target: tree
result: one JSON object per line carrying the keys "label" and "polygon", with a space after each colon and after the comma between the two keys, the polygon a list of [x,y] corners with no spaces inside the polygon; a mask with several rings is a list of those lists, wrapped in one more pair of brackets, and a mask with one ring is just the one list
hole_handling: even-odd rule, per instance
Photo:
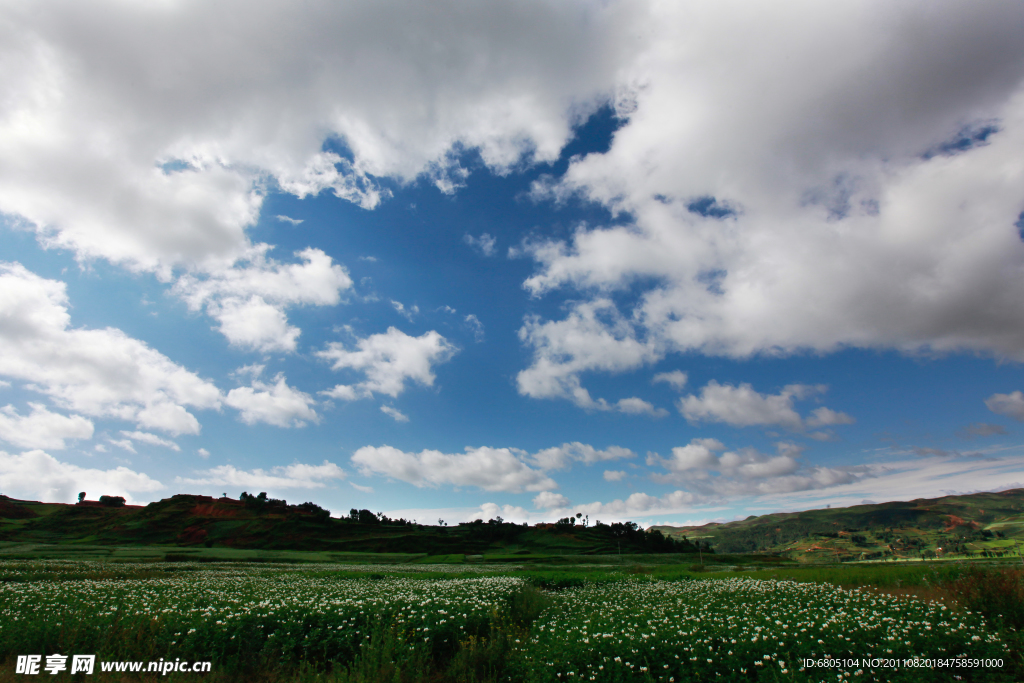
{"label": "tree", "polygon": [[86,492],[80,492],[78,495],[78,503],[80,503],[84,502],[86,496]]}

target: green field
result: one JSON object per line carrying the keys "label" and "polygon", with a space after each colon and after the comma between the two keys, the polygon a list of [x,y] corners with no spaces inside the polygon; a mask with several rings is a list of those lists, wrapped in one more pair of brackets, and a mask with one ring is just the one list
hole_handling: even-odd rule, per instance
{"label": "green field", "polygon": [[1024,542],[1024,488],[994,493],[984,493],[788,513],[774,513],[721,524],[714,523],[696,527],[653,527],[670,536],[709,543],[717,552],[736,553],[757,552],[778,554],[802,563],[849,561],[894,561],[932,559],[998,558],[1019,557],[1020,544]]}
{"label": "green field", "polygon": [[[243,500],[180,495],[142,507],[46,504],[0,497],[0,682],[39,680],[18,670],[19,656],[37,655],[39,674],[49,680],[411,683],[777,681],[1024,681],[1020,628],[1024,628],[1024,567],[1012,553],[1024,525],[1024,491],[771,515],[726,524],[644,531],[633,523],[602,524],[566,518],[557,524],[521,525],[498,520],[430,527],[358,509],[339,519],[316,507],[250,497]],[[70,673],[73,654],[96,655],[95,673]],[[209,662],[210,672],[162,670],[182,663]],[[136,661],[142,671],[102,669]],[[806,660],[836,664],[827,668],[807,665]]]}
{"label": "green field", "polygon": [[[838,676],[867,681],[1020,681],[1019,637],[1024,601],[1024,572],[995,564],[912,563],[834,566],[697,564],[669,556],[603,557],[604,562],[564,564],[450,561],[440,564],[400,557],[364,556],[361,562],[263,562],[127,561],[112,553],[104,560],[0,560],[0,681],[33,680],[15,672],[18,655],[97,655],[95,675],[40,672],[48,680],[384,681],[836,681]],[[99,670],[104,662],[211,662],[211,673],[105,673]],[[908,668],[909,661],[940,657],[1001,661],[1002,667],[942,669]],[[844,660],[837,669],[806,668],[803,658]],[[871,659],[900,661],[899,670],[867,663]]]}

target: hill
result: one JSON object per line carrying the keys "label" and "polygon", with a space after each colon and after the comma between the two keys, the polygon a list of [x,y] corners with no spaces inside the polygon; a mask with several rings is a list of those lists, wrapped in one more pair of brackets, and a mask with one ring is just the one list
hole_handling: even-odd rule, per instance
{"label": "hill", "polygon": [[670,539],[657,532],[644,531],[632,523],[586,526],[569,517],[557,524],[521,525],[494,520],[448,526],[429,526],[391,518],[365,510],[353,510],[346,518],[331,518],[327,511],[313,504],[289,505],[283,501],[243,494],[242,500],[181,494],[145,506],[105,505],[90,501],[77,504],[58,504],[19,500],[0,495],[0,544],[60,544],[64,546],[170,546],[184,548],[211,548],[313,551],[331,553],[401,553],[460,559],[487,554],[489,561],[519,561],[538,556],[656,553],[698,553],[697,545],[684,539]]}
{"label": "hill", "polygon": [[718,553],[768,552],[780,554],[799,561],[828,561],[858,559],[903,559],[927,557],[1000,557],[1018,554],[1017,543],[1024,542],[1024,488],[995,493],[983,493],[927,499],[754,516],[729,523],[687,527],[657,526],[652,528],[672,537],[707,542]]}

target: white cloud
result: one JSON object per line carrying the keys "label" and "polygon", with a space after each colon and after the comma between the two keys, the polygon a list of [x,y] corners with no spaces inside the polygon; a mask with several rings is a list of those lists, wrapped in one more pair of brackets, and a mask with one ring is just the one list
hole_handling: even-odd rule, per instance
{"label": "white cloud", "polygon": [[332,263],[332,258],[319,249],[308,248],[294,254],[304,262],[297,264],[281,264],[265,256],[272,247],[260,243],[248,251],[245,258],[247,265],[221,269],[205,274],[190,273],[180,277],[174,286],[174,291],[185,300],[192,310],[206,309],[207,313],[219,322],[219,330],[233,345],[260,351],[295,351],[300,330],[288,324],[285,309],[299,305],[336,306],[341,300],[341,292],[352,287],[352,281],[344,267]]}
{"label": "white cloud", "polygon": [[767,502],[784,503],[788,509],[821,507],[826,501],[835,506],[860,504],[864,498],[881,501],[908,500],[983,491],[1001,490],[1008,482],[1019,481],[1020,474],[1024,469],[1024,456],[1015,447],[1013,452],[990,458],[955,455],[915,456],[908,459],[898,457],[901,453],[890,453],[890,458],[870,463],[866,466],[867,474],[852,481],[838,481],[828,486],[812,487],[791,491],[772,492],[762,498]]}
{"label": "white cloud", "polygon": [[43,404],[29,403],[31,414],[22,417],[11,404],[0,409],[0,439],[18,447],[31,449],[35,448],[57,450],[65,448],[65,439],[89,439],[93,437],[94,426],[91,421],[79,415],[67,416],[49,411]]}
{"label": "white cloud", "polygon": [[668,411],[662,408],[658,408],[648,402],[636,397],[620,399],[616,404],[617,411],[628,414],[646,414],[655,417],[663,417],[668,415]]}
{"label": "white cloud", "polygon": [[120,433],[129,439],[153,445],[162,446],[176,451],[180,451],[180,447],[174,442],[160,437],[154,434],[140,431],[128,431],[122,430]]}
{"label": "white cloud", "polygon": [[4,493],[18,497],[46,502],[70,503],[76,501],[78,492],[85,491],[96,500],[100,495],[123,496],[129,503],[146,502],[148,498],[140,499],[131,495],[150,493],[165,488],[162,484],[143,473],[136,472],[124,467],[107,470],[84,468],[68,463],[59,461],[41,450],[33,450],[16,456],[0,451],[0,478],[4,483]]}
{"label": "white cloud", "polygon": [[[562,321],[526,320],[523,340],[536,354],[520,377],[526,395],[574,397],[581,371],[629,369],[678,351],[743,358],[855,347],[926,353],[964,350],[1024,360],[1024,281],[1016,275],[1024,264],[1024,247],[1016,225],[1024,200],[1024,80],[1024,48],[1010,28],[1024,19],[1024,5],[990,5],[981,12],[954,2],[921,6],[791,4],[749,11],[729,2],[645,4],[646,51],[621,72],[623,126],[615,132],[609,151],[575,158],[563,178],[539,183],[534,196],[560,199],[576,194],[629,218],[620,225],[582,227],[567,240],[542,241],[525,246],[539,268],[524,284],[534,296],[569,287],[576,302]],[[616,291],[629,291],[631,303],[615,311],[608,302]],[[644,348],[616,364],[608,337],[623,349]],[[586,311],[596,304],[608,309],[603,319],[590,321]]]}
{"label": "white cloud", "polygon": [[688,374],[682,371],[676,370],[669,372],[659,373],[654,376],[653,381],[655,383],[663,382],[668,384],[677,391],[682,391],[685,387],[688,381]]}
{"label": "white cloud", "polygon": [[352,487],[361,492],[366,493],[373,493],[374,491],[373,487],[359,485],[353,482],[349,482]]}
{"label": "white cloud", "polygon": [[231,465],[222,465],[211,469],[195,472],[199,477],[191,478],[177,477],[174,483],[193,486],[229,486],[246,487],[256,489],[263,488],[269,490],[298,488],[302,489],[323,488],[332,480],[340,480],[346,478],[346,473],[334,463],[324,460],[321,465],[295,464],[284,466],[277,466],[267,470],[258,468],[251,470],[241,470]]}
{"label": "white cloud", "polygon": [[647,465],[660,465],[667,470],[667,474],[653,474],[651,478],[656,482],[688,485],[705,499],[718,498],[731,498],[826,488],[874,476],[866,466],[838,467],[808,466],[801,461],[802,447],[788,442],[778,442],[776,455],[763,454],[752,448],[743,448],[728,452],[722,443],[716,439],[696,438],[686,446],[673,448],[671,458],[663,458],[654,452],[647,456]]}
{"label": "white cloud", "polygon": [[38,277],[18,263],[0,265],[0,374],[26,381],[31,389],[47,394],[60,406],[91,417],[107,417],[132,421],[143,427],[175,434],[199,434],[200,423],[186,408],[218,408],[222,395],[215,385],[178,365],[140,341],[115,328],[95,329],[71,328],[65,283]]}
{"label": "white cloud", "polygon": [[634,493],[624,500],[620,499],[605,503],[599,502],[577,505],[572,508],[573,512],[580,512],[596,519],[600,516],[604,522],[631,519],[648,514],[663,513],[684,512],[691,509],[695,505],[705,502],[702,497],[687,491],[677,490],[657,497],[641,492]]}
{"label": "white cloud", "polygon": [[336,370],[349,368],[365,373],[366,380],[356,385],[340,385],[324,393],[333,397],[348,400],[370,396],[374,393],[384,394],[394,398],[404,391],[406,380],[411,380],[425,386],[432,386],[435,378],[432,369],[433,364],[446,362],[458,350],[434,330],[417,337],[412,337],[393,327],[389,327],[386,333],[373,335],[357,341],[356,350],[350,351],[337,341],[329,343],[326,350],[316,353],[320,357],[333,362],[332,368]]}
{"label": "white cloud", "polygon": [[691,422],[721,422],[734,426],[779,426],[798,431],[805,428],[854,423],[853,417],[822,407],[815,409],[806,423],[794,409],[793,402],[825,391],[826,387],[794,384],[785,386],[778,394],[761,394],[755,391],[750,384],[742,383],[738,386],[728,384],[722,385],[712,379],[701,391],[699,396],[693,394],[680,398],[678,405],[680,413]]}
{"label": "white cloud", "polygon": [[204,460],[209,459],[210,453],[207,449],[203,448],[199,448],[196,452],[198,456]]}
{"label": "white cloud", "polygon": [[381,405],[380,410],[392,418],[397,422],[409,422],[409,417],[393,407],[385,405]]}
{"label": "white cloud", "polygon": [[473,486],[489,491],[519,492],[523,490],[542,491],[557,488],[557,484],[541,471],[530,468],[513,450],[505,448],[467,448],[464,453],[448,454],[433,450],[425,450],[418,453],[405,452],[389,446],[374,447],[368,446],[358,449],[351,459],[364,475],[376,474],[407,482],[419,487],[434,487],[444,484],[458,486]]}
{"label": "white cloud", "polygon": [[131,453],[137,453],[133,443],[130,439],[123,439],[117,440],[112,438],[108,438],[109,443],[118,447]]}
{"label": "white cloud", "polygon": [[[6,97],[0,113],[0,212],[23,217],[46,244],[148,270],[231,262],[248,248],[245,231],[257,221],[265,193],[272,187],[301,197],[326,191],[370,209],[388,195],[373,179],[388,176],[405,183],[423,175],[443,191],[452,192],[468,175],[456,160],[461,149],[478,149],[484,163],[500,174],[523,162],[555,160],[579,118],[598,105],[598,95],[610,91],[626,57],[643,44],[623,6],[549,0],[531,5],[471,5],[449,0],[432,4],[288,6],[234,2],[228,6],[102,3],[90,10],[69,1],[45,8],[30,4],[7,11],[0,51]],[[326,140],[340,140],[351,156],[323,150]]]}
{"label": "white cloud", "polygon": [[315,403],[314,399],[307,394],[287,385],[285,376],[278,373],[272,386],[254,379],[250,387],[239,387],[229,391],[225,400],[225,404],[240,411],[242,421],[250,425],[260,422],[280,427],[304,427],[307,421],[318,422],[319,417],[312,407]]}
{"label": "white cloud", "polygon": [[331,389],[319,392],[321,395],[346,401],[350,401],[369,397],[365,392],[350,385],[337,385]]}
{"label": "white cloud", "polygon": [[276,215],[276,217],[279,221],[286,222],[294,226],[302,223],[305,221],[302,219],[297,219],[284,215]]}
{"label": "white cloud", "polygon": [[667,469],[675,473],[687,472],[691,470],[701,470],[714,467],[718,462],[717,452],[725,449],[724,445],[716,439],[706,438],[693,439],[687,446],[672,448],[672,458],[664,460],[655,454],[649,454],[647,460],[648,465],[661,464]]}
{"label": "white cloud", "polygon": [[478,343],[483,342],[485,338],[484,327],[480,320],[473,314],[467,314],[464,319],[465,323],[470,327],[474,337],[474,341]]}
{"label": "white cloud", "polygon": [[1024,421],[1024,394],[1020,391],[1015,391],[1008,394],[994,394],[984,401],[989,410],[995,413],[1009,417],[1018,421]]}
{"label": "white cloud", "polygon": [[470,516],[466,521],[471,521],[477,519],[487,520],[494,519],[501,517],[504,522],[520,523],[527,522],[535,516],[520,506],[504,505],[500,506],[494,503],[485,503],[480,506],[480,511]]}
{"label": "white cloud", "polygon": [[805,423],[807,427],[814,428],[825,426],[847,424],[851,424],[855,423],[855,419],[844,413],[838,412],[822,406],[813,410],[810,417],[806,419]]}
{"label": "white cloud", "polygon": [[396,312],[406,318],[407,320],[412,321],[415,315],[419,314],[419,310],[418,306],[414,305],[407,309],[402,303],[395,300],[391,300],[391,303]]}
{"label": "white cloud", "polygon": [[604,450],[599,450],[590,445],[579,442],[564,443],[560,446],[541,450],[532,456],[531,461],[543,470],[556,470],[568,468],[573,462],[582,462],[586,465],[620,459],[626,459],[635,457],[635,453],[628,449],[617,446],[611,446]]}
{"label": "white cloud", "polygon": [[624,471],[606,470],[603,474],[604,480],[609,482],[620,481],[624,479],[628,474]]}
{"label": "white cloud", "polygon": [[520,340],[533,348],[534,356],[533,365],[517,375],[518,390],[521,394],[534,398],[566,398],[586,409],[609,410],[610,406],[602,399],[594,400],[586,389],[581,386],[579,376],[581,372],[598,370],[612,372],[632,369],[656,358],[658,352],[648,344],[635,338],[632,326],[618,314],[611,300],[598,299],[575,307],[569,317],[562,321],[541,322],[537,317],[528,318],[519,332]]}
{"label": "white cloud", "polygon": [[467,233],[463,236],[463,241],[467,244],[477,249],[485,256],[493,256],[496,252],[496,239],[488,233],[483,233],[478,237],[474,237]]}
{"label": "white cloud", "polygon": [[549,491],[542,491],[534,497],[532,501],[535,508],[542,509],[564,508],[570,505],[571,501],[563,495]]}

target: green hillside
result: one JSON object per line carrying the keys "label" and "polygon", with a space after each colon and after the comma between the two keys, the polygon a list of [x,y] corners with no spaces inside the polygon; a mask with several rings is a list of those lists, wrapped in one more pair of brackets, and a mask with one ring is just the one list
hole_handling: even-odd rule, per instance
{"label": "green hillside", "polygon": [[1024,488],[996,493],[985,493],[824,509],[750,517],[741,521],[692,527],[659,526],[654,528],[669,536],[707,542],[719,553],[776,552],[795,560],[806,561],[987,557],[1004,557],[1017,554],[1017,542],[1024,542]]}
{"label": "green hillside", "polygon": [[0,496],[0,545],[12,548],[12,544],[57,544],[64,548],[108,546],[167,546],[179,548],[279,551],[311,551],[330,554],[375,553],[406,553],[406,561],[421,557],[450,562],[487,556],[487,561],[522,561],[530,558],[611,554],[698,553],[694,543],[645,531],[631,523],[587,526],[567,518],[558,524],[529,526],[491,520],[452,526],[425,526],[357,509],[343,519],[329,517],[328,512],[312,504],[288,505],[283,501],[248,496],[245,500],[189,495],[179,495],[145,506],[107,506],[92,502],[71,505],[31,502]]}

